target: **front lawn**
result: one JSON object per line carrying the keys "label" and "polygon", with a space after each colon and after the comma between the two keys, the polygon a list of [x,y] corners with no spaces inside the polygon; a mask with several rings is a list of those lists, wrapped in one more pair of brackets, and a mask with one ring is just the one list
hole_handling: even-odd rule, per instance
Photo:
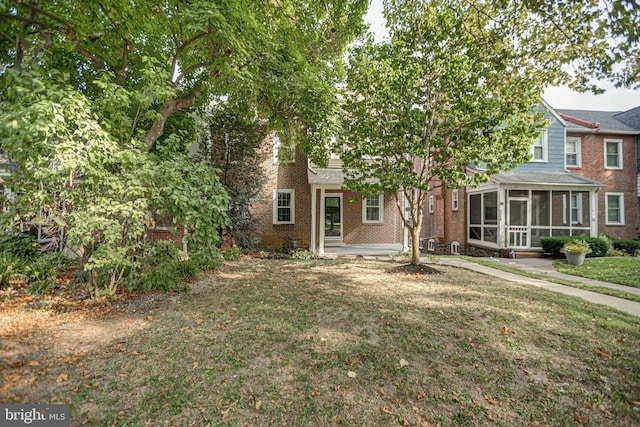
{"label": "front lawn", "polygon": [[30,306],[0,313],[0,332],[4,352],[0,372],[0,402],[66,402],[71,405],[72,425],[273,426],[477,426],[640,425],[640,319],[605,307],[587,304],[583,300],[447,266],[433,265],[442,274],[421,274],[421,270],[399,270],[401,263],[384,260],[323,260],[303,261],[243,259],[224,264],[219,273],[190,284],[191,292],[171,295],[146,294],[140,300],[119,302],[116,314],[98,319],[60,313],[31,301]]}
{"label": "front lawn", "polygon": [[570,265],[565,261],[554,261],[553,265],[558,272],[574,275],[591,279],[597,280],[640,288],[640,257],[605,257],[601,258],[587,258],[582,266],[578,267]]}

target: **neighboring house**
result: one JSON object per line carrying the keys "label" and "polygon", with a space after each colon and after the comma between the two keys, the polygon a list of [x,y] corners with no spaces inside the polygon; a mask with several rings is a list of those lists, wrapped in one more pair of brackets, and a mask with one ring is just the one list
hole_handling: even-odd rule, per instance
{"label": "neighboring house", "polygon": [[[322,254],[325,247],[342,245],[361,244],[407,244],[407,237],[395,201],[395,195],[383,194],[363,199],[356,193],[343,189],[344,179],[341,161],[332,155],[327,168],[319,168],[310,163],[304,155],[298,150],[285,156],[281,154],[283,149],[277,136],[271,136],[266,141],[270,146],[273,155],[264,159],[262,164],[268,178],[265,189],[270,195],[265,202],[254,205],[253,213],[261,224],[258,246],[268,247],[307,248]],[[293,158],[288,162],[282,162],[281,158]]]}
{"label": "neighboring house", "polygon": [[[622,112],[555,110],[545,103],[538,108],[543,108],[550,125],[534,143],[531,148],[531,160],[518,165],[512,170],[492,176],[490,181],[477,188],[449,189],[443,187],[429,194],[423,230],[424,247],[428,252],[443,253],[467,253],[477,255],[494,255],[507,250],[522,251],[541,251],[541,239],[550,236],[596,236],[601,233],[623,238],[637,237],[640,231],[640,200],[638,143],[640,136],[640,108]],[[481,172],[481,165],[470,168],[469,173]]]}

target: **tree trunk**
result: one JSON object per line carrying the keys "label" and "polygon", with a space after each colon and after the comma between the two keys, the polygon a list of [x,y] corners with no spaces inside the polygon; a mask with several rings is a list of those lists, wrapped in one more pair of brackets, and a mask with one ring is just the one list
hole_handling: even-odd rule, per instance
{"label": "tree trunk", "polygon": [[420,248],[420,228],[415,226],[410,229],[412,241],[412,245],[411,250],[412,253],[411,258],[411,264],[416,265],[420,264],[420,255],[421,257]]}
{"label": "tree trunk", "polygon": [[159,117],[153,122],[151,127],[145,136],[144,141],[147,147],[147,151],[151,151],[155,147],[155,143],[163,133],[165,124],[169,116],[174,112],[178,110],[191,107],[195,104],[195,100],[197,93],[191,93],[182,97],[165,100],[163,104],[158,111]]}

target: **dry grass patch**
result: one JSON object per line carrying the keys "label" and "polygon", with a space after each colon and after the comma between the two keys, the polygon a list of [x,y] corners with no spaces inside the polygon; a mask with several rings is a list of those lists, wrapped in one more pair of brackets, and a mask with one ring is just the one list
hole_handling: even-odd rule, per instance
{"label": "dry grass patch", "polygon": [[588,305],[580,300],[446,266],[433,266],[442,274],[397,273],[398,262],[360,260],[320,260],[300,262],[246,259],[226,264],[220,273],[194,285],[192,292],[162,301],[149,311],[122,314],[122,322],[131,322],[131,331],[98,348],[70,354],[70,362],[50,367],[45,378],[34,383],[26,398],[33,402],[70,402],[74,424],[117,425],[240,425],[273,426],[341,425],[494,426],[595,425],[627,426],[640,424],[640,319],[605,308]]}

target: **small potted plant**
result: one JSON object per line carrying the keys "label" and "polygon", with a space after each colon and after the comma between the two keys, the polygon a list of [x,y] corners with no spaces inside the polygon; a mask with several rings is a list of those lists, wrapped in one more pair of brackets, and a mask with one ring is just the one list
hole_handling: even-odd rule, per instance
{"label": "small potted plant", "polygon": [[566,257],[569,264],[576,266],[580,266],[582,265],[587,254],[591,252],[591,248],[587,242],[583,240],[571,240],[564,245],[561,251]]}

